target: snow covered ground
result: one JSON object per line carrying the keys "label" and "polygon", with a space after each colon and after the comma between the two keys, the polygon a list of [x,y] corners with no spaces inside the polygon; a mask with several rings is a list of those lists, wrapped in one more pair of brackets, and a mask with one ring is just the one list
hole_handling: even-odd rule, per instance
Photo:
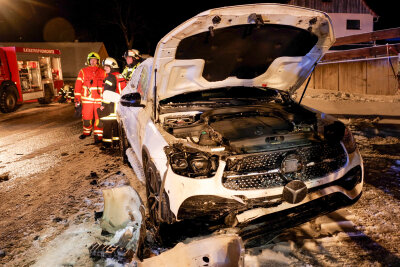
{"label": "snow covered ground", "polygon": [[[0,266],[118,266],[115,262],[94,261],[89,257],[88,248],[93,242],[107,242],[109,237],[101,235],[101,229],[94,217],[94,212],[103,210],[102,189],[128,184],[134,187],[145,201],[145,188],[132,171],[116,154],[101,151],[91,138],[79,140],[81,121],[72,118],[73,110],[72,105],[53,104],[43,108],[33,104],[29,107],[12,114],[0,114]],[[315,219],[299,226],[275,232],[246,250],[245,266],[400,266],[400,217],[400,136],[395,123],[377,126],[381,118],[365,117],[360,118],[354,117],[341,119],[351,127],[364,159],[365,171],[365,182],[364,193],[358,202],[354,205]],[[382,101],[379,97],[369,103],[373,106],[379,103],[398,103]],[[339,102],[346,101],[341,94],[330,100]],[[330,99],[331,95],[327,94],[309,99]],[[48,145],[40,140],[50,139]]]}
{"label": "snow covered ground", "polygon": [[[305,105],[328,114],[337,115],[352,115],[352,117],[359,115],[375,117],[379,118],[391,116],[396,117],[400,117],[400,94],[392,96],[374,95],[353,94],[329,90],[322,90],[308,89],[305,94],[301,103]],[[300,89],[294,96],[297,102],[300,100],[302,92]]]}

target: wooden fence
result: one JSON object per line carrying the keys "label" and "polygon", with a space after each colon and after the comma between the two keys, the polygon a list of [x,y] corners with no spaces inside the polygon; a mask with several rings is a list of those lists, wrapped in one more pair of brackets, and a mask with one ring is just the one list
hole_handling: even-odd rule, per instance
{"label": "wooden fence", "polygon": [[[312,75],[309,85],[309,88],[316,89],[323,89],[343,92],[364,94],[377,95],[394,95],[399,89],[399,85],[397,76],[398,70],[398,56],[390,56],[392,57],[371,58],[363,59],[339,61],[323,63],[318,64]],[[390,58],[393,68],[393,69],[388,59]]]}
{"label": "wooden fence", "polygon": [[[391,45],[382,45],[348,50],[334,51],[328,52],[317,66],[313,73],[310,81],[309,88],[316,89],[323,89],[343,92],[376,95],[395,95],[399,90],[399,75],[400,71],[399,66],[400,48],[400,44],[395,44]],[[390,38],[400,37],[400,28],[386,30],[357,35],[338,38],[335,45],[339,45],[380,40]]]}

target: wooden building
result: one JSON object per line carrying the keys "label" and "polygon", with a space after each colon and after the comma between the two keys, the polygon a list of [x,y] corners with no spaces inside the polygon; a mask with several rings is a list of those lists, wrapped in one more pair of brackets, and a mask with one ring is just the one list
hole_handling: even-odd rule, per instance
{"label": "wooden building", "polygon": [[300,6],[323,11],[327,13],[331,17],[336,37],[340,37],[357,34],[369,32],[373,31],[373,25],[374,19],[378,17],[376,13],[362,0],[290,0],[287,4]]}

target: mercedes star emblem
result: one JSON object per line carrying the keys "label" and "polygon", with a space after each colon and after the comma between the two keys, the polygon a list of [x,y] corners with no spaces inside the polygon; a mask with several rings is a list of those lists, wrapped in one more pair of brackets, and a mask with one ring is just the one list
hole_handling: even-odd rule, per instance
{"label": "mercedes star emblem", "polygon": [[283,199],[287,202],[293,204],[295,204],[301,202],[306,196],[308,191],[306,186],[305,183],[299,180],[293,180],[284,186],[283,191]]}

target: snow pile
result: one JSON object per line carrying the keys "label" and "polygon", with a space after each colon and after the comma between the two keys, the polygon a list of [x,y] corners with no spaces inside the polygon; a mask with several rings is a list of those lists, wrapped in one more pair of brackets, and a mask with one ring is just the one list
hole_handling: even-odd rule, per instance
{"label": "snow pile", "polygon": [[52,241],[48,243],[33,266],[39,267],[50,266],[87,266],[92,264],[92,260],[89,258],[88,247],[93,243],[97,241],[93,233],[98,232],[100,236],[100,228],[91,222],[71,226]]}
{"label": "snow pile", "polygon": [[294,261],[283,254],[283,253],[274,251],[269,249],[265,249],[258,255],[252,255],[246,254],[245,257],[245,266],[248,267],[274,266],[290,266],[293,262]]}
{"label": "snow pile", "polygon": [[[307,89],[306,94],[305,92],[304,98],[315,99],[327,100],[332,101],[344,101],[367,102],[381,102],[396,103],[400,103],[400,94],[394,95],[372,95],[352,93],[335,91],[331,90],[315,89]],[[292,97],[299,100],[303,91],[299,89]]]}
{"label": "snow pile", "polygon": [[291,266],[296,260],[292,255],[296,249],[296,247],[292,240],[289,242],[279,242],[272,245],[268,245],[251,249],[246,252],[244,261],[246,267],[276,266]]}

